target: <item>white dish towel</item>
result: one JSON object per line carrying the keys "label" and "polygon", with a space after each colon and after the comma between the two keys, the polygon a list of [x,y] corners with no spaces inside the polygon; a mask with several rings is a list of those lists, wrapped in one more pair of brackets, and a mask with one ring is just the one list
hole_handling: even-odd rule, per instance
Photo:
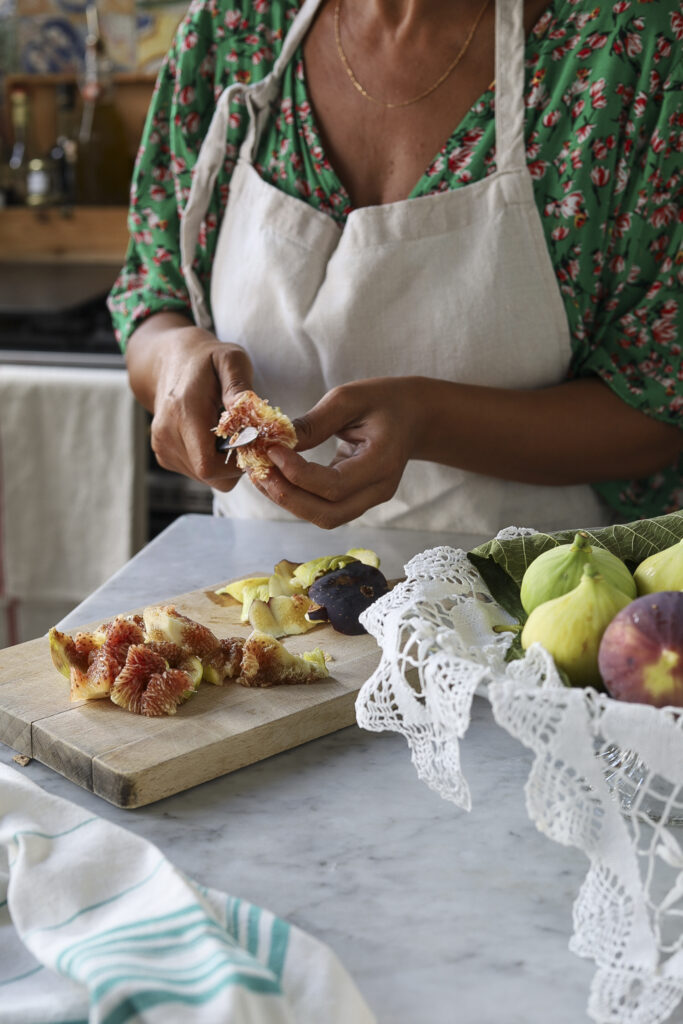
{"label": "white dish towel", "polygon": [[[64,602],[63,614],[98,587],[123,565],[143,543],[146,528],[143,472],[147,446],[144,414],[131,393],[125,370],[12,365],[0,365],[0,596],[6,606]],[[30,637],[9,635],[5,643],[15,643]]]}
{"label": "white dish towel", "polygon": [[345,969],[328,947],[267,911],[232,896],[204,888],[182,874],[151,843],[64,800],[49,795],[12,768],[0,766],[0,1024],[173,1024],[374,1024],[375,1020]]}

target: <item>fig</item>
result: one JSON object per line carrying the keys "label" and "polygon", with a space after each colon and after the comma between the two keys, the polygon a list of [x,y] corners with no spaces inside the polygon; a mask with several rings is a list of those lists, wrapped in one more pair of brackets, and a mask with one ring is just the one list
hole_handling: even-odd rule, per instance
{"label": "fig", "polygon": [[170,669],[180,669],[188,674],[195,688],[200,684],[204,674],[204,667],[201,660],[196,656],[189,653],[177,645],[167,641],[149,642],[143,644],[147,649],[162,656]]}
{"label": "fig", "polygon": [[264,479],[272,467],[267,451],[269,446],[276,443],[292,449],[297,445],[296,431],[289,418],[277,407],[271,407],[268,401],[257,396],[252,390],[241,392],[229,409],[223,412],[214,431],[219,438],[232,438],[247,426],[255,426],[258,430],[258,436],[254,442],[236,449],[237,464],[240,469],[249,471],[257,479]]}
{"label": "fig", "polygon": [[240,637],[233,637],[226,639],[221,639],[218,647],[203,659],[203,678],[209,683],[216,685],[222,685],[226,680],[231,679],[240,672],[244,639]]}
{"label": "fig", "polygon": [[138,616],[118,616],[113,620],[105,623],[94,633],[81,632],[72,638],[54,628],[49,631],[50,648],[53,662],[62,674],[67,675],[71,682],[70,700],[94,699],[108,696],[116,678],[125,663],[130,644],[143,642],[142,619]]}
{"label": "fig", "polygon": [[532,561],[524,574],[520,590],[520,597],[523,608],[529,614],[541,604],[567,594],[579,584],[585,566],[591,564],[607,582],[631,598],[636,597],[636,587],[634,579],[625,564],[608,550],[590,545],[588,534],[584,531],[578,531],[572,544],[563,544],[544,552]]}
{"label": "fig", "polygon": [[359,561],[355,561],[342,568],[324,575],[309,587],[308,595],[315,604],[306,614],[311,621],[323,621],[328,620],[336,631],[349,635],[358,635],[364,633],[366,629],[359,623],[359,615],[389,589],[387,580],[379,569]]}
{"label": "fig", "polygon": [[188,653],[203,659],[219,646],[219,640],[208,628],[183,615],[173,606],[151,606],[144,609],[143,618],[147,641],[169,641],[181,647]]}
{"label": "fig", "polygon": [[241,685],[248,687],[265,687],[284,684],[306,684],[318,681],[329,675],[324,654],[319,648],[299,656],[290,652],[275,638],[255,629],[246,640],[242,654],[241,672],[235,681]]}
{"label": "fig", "polygon": [[639,595],[643,595],[666,591],[683,591],[683,538],[679,542],[647,558],[638,565],[634,573],[634,577]]}
{"label": "fig", "polygon": [[89,655],[104,643],[106,636],[103,630],[96,633],[78,633],[74,638],[54,627],[49,630],[49,639],[50,651],[53,663],[63,676],[69,679],[72,667],[83,673],[87,671]]}
{"label": "fig", "polygon": [[649,704],[657,707],[672,706],[683,707],[683,591],[675,590],[643,595],[631,602],[616,615],[605,631],[599,650],[599,669],[608,693],[619,700]]}
{"label": "fig", "polygon": [[170,667],[164,657],[145,644],[129,646],[125,663],[112,688],[110,698],[116,704],[135,713],[151,717],[159,717],[176,713],[177,707],[193,694],[201,678],[201,673],[194,672],[194,679],[187,671]]}
{"label": "fig", "polygon": [[522,631],[521,642],[523,649],[527,650],[533,642],[539,642],[552,656],[559,670],[565,673],[572,686],[594,686],[600,688],[601,680],[598,664],[598,652],[603,633],[616,614],[630,603],[630,598],[611,584],[590,564],[584,567],[579,584],[567,593],[537,606],[530,614]]}
{"label": "fig", "polygon": [[302,634],[315,627],[316,623],[307,619],[306,614],[313,603],[310,598],[302,594],[296,594],[289,596],[283,595],[270,597],[267,601],[255,600],[251,604],[249,612],[249,621],[254,629],[275,637]]}

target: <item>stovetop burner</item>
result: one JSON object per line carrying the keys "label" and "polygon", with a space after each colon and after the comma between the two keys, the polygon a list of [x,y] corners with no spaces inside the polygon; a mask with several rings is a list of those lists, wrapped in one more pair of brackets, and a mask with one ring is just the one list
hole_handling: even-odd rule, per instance
{"label": "stovetop burner", "polygon": [[0,349],[8,349],[53,352],[120,354],[106,304],[106,294],[66,310],[27,312],[0,312]]}

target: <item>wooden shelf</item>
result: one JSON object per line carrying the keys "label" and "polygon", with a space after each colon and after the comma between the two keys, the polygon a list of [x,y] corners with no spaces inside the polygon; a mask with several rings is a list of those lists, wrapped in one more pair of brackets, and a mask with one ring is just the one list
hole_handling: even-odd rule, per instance
{"label": "wooden shelf", "polygon": [[5,263],[41,263],[62,262],[122,265],[128,244],[127,213],[126,207],[104,206],[80,206],[66,212],[58,208],[46,208],[38,210],[17,207],[0,210],[0,264]]}

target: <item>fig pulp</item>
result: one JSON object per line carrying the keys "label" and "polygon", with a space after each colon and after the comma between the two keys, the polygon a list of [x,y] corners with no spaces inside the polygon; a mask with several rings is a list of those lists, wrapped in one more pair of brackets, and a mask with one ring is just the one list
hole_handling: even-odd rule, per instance
{"label": "fig pulp", "polygon": [[600,686],[601,680],[598,665],[598,652],[603,633],[616,614],[630,603],[630,599],[601,576],[593,566],[587,564],[577,587],[564,595],[539,605],[530,613],[521,635],[522,648],[526,651],[533,642],[539,642],[552,656],[557,666],[574,686]]}
{"label": "fig pulp", "polygon": [[585,565],[592,565],[607,582],[630,598],[636,597],[636,587],[633,577],[624,563],[608,550],[592,546],[586,531],[578,531],[572,544],[560,545],[539,555],[528,567],[522,580],[519,599],[528,615],[537,607],[547,601],[563,596],[575,588],[581,580]]}
{"label": "fig pulp", "polygon": [[297,655],[290,652],[275,638],[255,629],[244,643],[240,675],[234,681],[246,687],[266,687],[285,684],[306,684],[318,681],[329,675],[323,651],[319,648]]}
{"label": "fig pulp", "polygon": [[201,681],[202,665],[198,658],[191,656],[191,663],[186,663],[186,670],[171,667],[164,657],[147,644],[133,644],[128,648],[126,660],[111,689],[110,698],[112,702],[135,713],[151,717],[159,717],[176,713],[177,707],[192,695]]}
{"label": "fig pulp", "polygon": [[638,597],[617,614],[605,631],[599,650],[599,667],[608,694],[620,700],[650,704],[657,707],[672,706],[683,707],[683,591],[664,591]]}
{"label": "fig pulp", "polygon": [[105,697],[109,695],[114,682],[125,662],[128,650],[131,644],[143,642],[142,619],[138,616],[118,616],[113,620],[105,623],[94,633],[78,633],[74,639],[53,627],[49,633],[50,649],[53,663],[63,675],[70,679],[70,697],[72,701]]}
{"label": "fig pulp", "polygon": [[258,436],[254,442],[236,449],[238,467],[243,470],[249,470],[256,479],[264,479],[273,465],[267,454],[268,447],[276,443],[292,449],[297,445],[296,431],[289,418],[276,407],[271,407],[268,401],[257,396],[252,390],[242,391],[229,409],[223,412],[215,429],[218,438],[233,438],[249,425],[258,428]]}
{"label": "fig pulp", "polygon": [[651,594],[663,591],[683,591],[683,538],[679,542],[655,554],[650,556],[640,563],[635,571],[634,576],[639,595]]}

